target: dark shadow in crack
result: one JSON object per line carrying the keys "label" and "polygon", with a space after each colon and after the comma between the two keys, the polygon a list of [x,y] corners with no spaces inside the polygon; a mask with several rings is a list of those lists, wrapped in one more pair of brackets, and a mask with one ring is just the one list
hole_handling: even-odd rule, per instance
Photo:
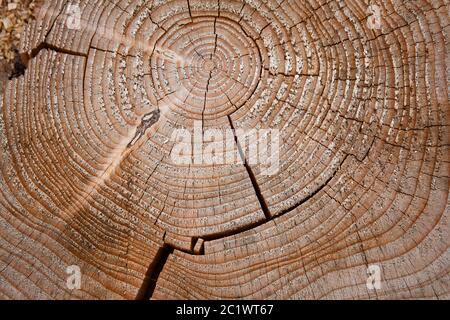
{"label": "dark shadow in crack", "polygon": [[157,280],[165,265],[169,256],[174,252],[174,249],[164,244],[158,251],[153,261],[150,265],[147,271],[142,285],[135,299],[136,300],[140,300],[145,301],[151,299],[151,298],[156,287]]}

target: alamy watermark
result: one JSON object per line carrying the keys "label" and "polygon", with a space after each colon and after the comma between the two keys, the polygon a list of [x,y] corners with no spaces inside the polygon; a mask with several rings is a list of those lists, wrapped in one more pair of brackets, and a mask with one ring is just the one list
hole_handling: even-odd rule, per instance
{"label": "alamy watermark", "polygon": [[77,290],[81,289],[81,278],[82,276],[80,267],[76,265],[71,265],[66,268],[66,274],[70,276],[66,279],[66,285],[69,290]]}
{"label": "alamy watermark", "polygon": [[370,16],[368,18],[367,23],[367,27],[372,30],[380,30],[381,28],[381,10],[380,6],[376,5],[370,5],[368,8],[367,12]]}
{"label": "alamy watermark", "polygon": [[382,274],[381,267],[378,265],[370,265],[367,270],[367,274],[368,276],[366,285],[369,290],[381,290],[381,278]]}
{"label": "alamy watermark", "polygon": [[181,129],[175,129],[171,137],[171,141],[175,143],[171,153],[171,158],[174,163],[178,165],[211,165],[238,164],[258,165],[261,169],[261,175],[271,176],[276,175],[280,169],[279,149],[280,147],[280,132],[276,129],[257,129],[247,130],[239,129],[235,130],[231,129],[204,129],[201,121],[195,121],[193,130]]}
{"label": "alamy watermark", "polygon": [[66,12],[68,16],[66,21],[66,25],[68,29],[73,30],[80,30],[81,28],[81,10],[79,6],[80,5],[73,4],[69,4]]}

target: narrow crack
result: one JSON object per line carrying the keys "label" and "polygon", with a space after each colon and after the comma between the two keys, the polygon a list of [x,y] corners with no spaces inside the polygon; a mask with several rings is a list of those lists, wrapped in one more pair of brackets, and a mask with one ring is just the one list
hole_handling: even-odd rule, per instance
{"label": "narrow crack", "polygon": [[193,18],[191,9],[190,0],[187,0],[188,9],[191,20],[192,22],[193,20]]}
{"label": "narrow crack", "polygon": [[[287,214],[291,212],[310,200],[323,190],[331,181],[337,174],[340,170],[342,166],[350,155],[346,155],[340,164],[329,178],[323,183],[312,193],[308,196],[275,216],[266,216],[266,220],[259,221],[241,228],[237,231],[227,231],[219,233],[213,235],[205,236],[201,238],[206,242],[222,239],[230,236],[234,236],[251,230],[255,228],[263,225],[271,221],[275,221]],[[254,185],[255,188],[255,192],[261,196],[261,198],[257,197],[260,201],[263,211],[265,211],[264,207],[267,208],[267,212],[270,212],[268,208],[264,198],[256,182]],[[250,171],[249,175],[252,174],[251,167]]]}
{"label": "narrow crack", "polygon": [[204,114],[206,110],[207,101],[207,97],[209,90],[210,82],[212,78],[212,72],[213,71],[209,72],[209,77],[206,86],[205,94],[204,99],[204,103],[202,113],[202,124],[203,130],[205,126],[204,115]]}
{"label": "narrow crack", "polygon": [[268,222],[272,218],[266,201],[257,182],[256,176],[255,176],[253,171],[246,158],[238,139],[234,125],[230,116],[228,116],[228,119],[233,132],[235,132],[234,136],[236,145],[237,145],[239,152],[241,158],[244,163],[244,166],[247,172],[252,183],[254,189],[262,210]]}
{"label": "narrow crack", "polygon": [[215,41],[214,50],[211,54],[211,61],[213,58],[214,55],[215,57],[217,50],[218,41],[217,26],[217,18],[215,18],[214,21],[214,29]]}
{"label": "narrow crack", "polygon": [[42,50],[49,50],[54,51],[60,53],[87,58],[87,54],[67,49],[61,48],[45,42],[44,42],[40,44],[29,53],[31,54],[27,54],[30,58],[31,59],[35,58]]}
{"label": "narrow crack", "polygon": [[82,57],[87,59],[87,54],[82,53],[57,47],[53,45],[49,44],[45,42],[43,42],[28,53],[19,53],[16,49],[16,56],[14,62],[14,67],[9,77],[9,81],[10,80],[17,78],[24,75],[29,66],[30,61],[37,57],[39,53],[43,50],[47,50],[65,54]]}
{"label": "narrow crack", "polygon": [[284,210],[279,214],[278,213],[277,217],[280,217],[288,213],[293,211],[302,205],[310,200],[326,187],[337,174],[340,170],[343,164],[347,159],[349,155],[347,154],[344,158],[341,163],[335,170],[331,176],[323,183],[311,194],[302,200],[290,207]]}

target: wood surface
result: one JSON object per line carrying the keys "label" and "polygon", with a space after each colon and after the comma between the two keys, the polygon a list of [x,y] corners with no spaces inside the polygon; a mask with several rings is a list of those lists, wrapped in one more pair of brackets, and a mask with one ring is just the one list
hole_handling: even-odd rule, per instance
{"label": "wood surface", "polygon": [[[120,0],[72,1],[54,0],[45,2],[22,36],[20,50],[25,71],[1,83],[0,108],[0,299],[371,299],[450,298],[450,148],[450,19],[450,1],[252,0],[184,0],[162,1]],[[279,170],[276,175],[263,175],[263,168],[246,158],[231,164],[207,165],[203,164],[177,165],[170,156],[175,144],[170,138],[176,129],[193,128],[197,122],[205,129],[276,129],[280,131]],[[382,267],[382,287],[378,290],[367,289],[367,268],[373,264]],[[66,266],[79,265],[83,281],[80,290],[68,289]],[[75,4],[81,9],[81,28],[68,28],[68,6]],[[370,28],[368,5],[377,5],[381,11],[380,29]]]}

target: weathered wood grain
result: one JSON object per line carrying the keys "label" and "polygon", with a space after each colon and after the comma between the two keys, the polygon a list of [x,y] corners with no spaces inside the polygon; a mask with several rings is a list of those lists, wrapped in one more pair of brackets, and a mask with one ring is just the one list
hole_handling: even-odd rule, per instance
{"label": "weathered wood grain", "polygon": [[[25,72],[1,83],[0,113],[0,298],[10,299],[369,299],[448,298],[450,291],[450,190],[450,120],[449,89],[450,5],[448,1],[316,1],[279,0],[57,1],[43,3],[37,19],[28,25],[20,46]],[[172,156],[176,143],[171,138],[176,130],[198,127],[202,134],[213,127],[223,130],[271,129],[280,131],[279,171],[267,176],[264,166],[237,152],[238,162],[215,164],[175,164]],[[382,271],[382,289],[367,289],[367,267],[378,264]],[[67,266],[78,265],[83,275],[80,290],[67,288]],[[70,5],[78,5],[81,18],[79,28],[68,27]],[[369,5],[377,5],[381,13],[379,29],[371,26]],[[226,149],[248,150],[235,139]]]}

